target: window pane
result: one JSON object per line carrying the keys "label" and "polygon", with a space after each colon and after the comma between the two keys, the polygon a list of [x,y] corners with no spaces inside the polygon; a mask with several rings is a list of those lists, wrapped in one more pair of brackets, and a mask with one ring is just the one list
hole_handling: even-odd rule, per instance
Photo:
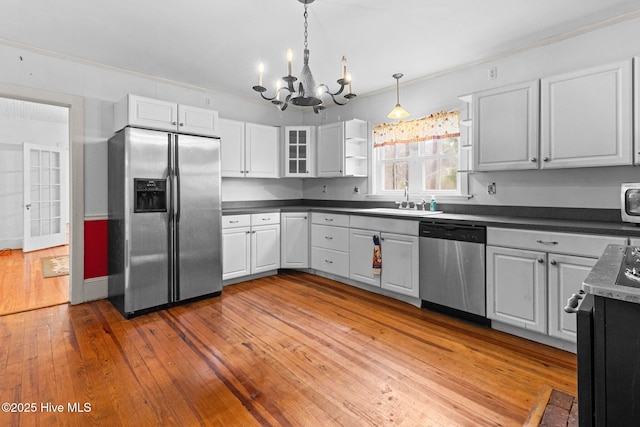
{"label": "window pane", "polygon": [[396,158],[406,158],[410,156],[410,144],[396,144]]}
{"label": "window pane", "polygon": [[408,166],[409,166],[408,162],[396,162],[395,165],[395,189],[403,190],[407,187],[408,179]]}
{"label": "window pane", "polygon": [[423,155],[430,156],[438,154],[438,140],[430,140],[424,142],[423,147],[424,151]]}
{"label": "window pane", "polygon": [[383,159],[395,159],[395,155],[396,151],[395,149],[396,145],[386,145],[382,147],[383,153]]}
{"label": "window pane", "polygon": [[424,162],[424,190],[438,190],[438,176],[439,172],[438,167],[438,159],[426,159]]}
{"label": "window pane", "polygon": [[384,173],[383,181],[382,185],[384,190],[401,190],[405,188],[408,180],[408,162],[396,162],[394,163],[384,163],[383,167]]}
{"label": "window pane", "polygon": [[458,138],[448,138],[440,142],[440,149],[442,154],[456,154],[458,151]]}
{"label": "window pane", "polygon": [[455,159],[451,158],[442,158],[440,165],[440,189],[445,190],[453,190],[457,189],[457,163]]}
{"label": "window pane", "polygon": [[394,190],[394,163],[383,163],[383,169],[384,173],[382,186],[384,190]]}

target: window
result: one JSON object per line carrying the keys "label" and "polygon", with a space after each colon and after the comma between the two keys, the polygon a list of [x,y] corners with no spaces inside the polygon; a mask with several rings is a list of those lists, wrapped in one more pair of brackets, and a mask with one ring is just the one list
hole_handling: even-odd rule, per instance
{"label": "window", "polygon": [[466,192],[466,175],[459,174],[460,152],[460,132],[458,111],[436,113],[421,119],[390,124],[382,124],[374,127],[373,184],[376,194],[385,195],[396,195],[407,188],[410,193],[418,196],[441,195],[459,195]]}

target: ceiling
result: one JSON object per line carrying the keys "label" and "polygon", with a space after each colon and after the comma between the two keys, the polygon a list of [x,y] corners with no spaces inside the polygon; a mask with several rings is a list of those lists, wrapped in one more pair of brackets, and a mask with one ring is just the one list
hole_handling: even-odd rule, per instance
{"label": "ceiling", "polygon": [[[0,21],[0,41],[41,49],[65,56],[188,84],[214,91],[255,99],[258,95],[250,89],[257,81],[257,68],[260,61],[265,63],[264,85],[273,90],[277,78],[286,74],[285,50],[290,47],[294,50],[293,75],[299,75],[303,48],[303,6],[298,0],[134,0],[89,1],[85,0],[3,0]],[[625,15],[639,16],[640,2],[636,0],[317,0],[309,6],[309,32],[310,66],[318,83],[326,83],[334,89],[341,72],[341,56],[346,55],[353,80],[353,91],[360,95],[396,87],[393,73],[404,72],[403,83],[490,59],[532,46],[546,39],[567,34]]]}

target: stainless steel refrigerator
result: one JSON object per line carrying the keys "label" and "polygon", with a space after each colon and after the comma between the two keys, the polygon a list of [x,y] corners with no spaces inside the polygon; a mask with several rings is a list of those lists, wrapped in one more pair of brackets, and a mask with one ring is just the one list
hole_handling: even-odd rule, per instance
{"label": "stainless steel refrigerator", "polygon": [[220,164],[220,142],[218,138],[203,137],[126,127],[108,141],[108,242],[108,293],[110,301],[126,318],[179,302],[220,294],[222,289],[221,245]]}

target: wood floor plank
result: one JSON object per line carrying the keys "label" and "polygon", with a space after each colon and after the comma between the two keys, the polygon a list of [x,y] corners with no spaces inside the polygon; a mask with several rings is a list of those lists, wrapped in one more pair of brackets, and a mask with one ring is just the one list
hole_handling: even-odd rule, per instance
{"label": "wood floor plank", "polygon": [[0,316],[25,311],[67,303],[69,299],[69,276],[61,276],[43,279],[42,273],[41,258],[47,256],[69,255],[69,245],[63,245],[31,252],[24,253],[19,249],[10,250],[6,255],[0,256]]}
{"label": "wood floor plank", "polygon": [[425,426],[467,426],[522,425],[542,388],[548,386],[576,395],[576,355],[426,310],[316,276],[298,272],[284,272],[277,276],[226,286],[221,296],[126,320],[105,300],[75,306],[63,305],[0,317],[0,402],[90,402],[91,413],[0,413],[0,425],[116,425],[368,426],[416,425]]}

